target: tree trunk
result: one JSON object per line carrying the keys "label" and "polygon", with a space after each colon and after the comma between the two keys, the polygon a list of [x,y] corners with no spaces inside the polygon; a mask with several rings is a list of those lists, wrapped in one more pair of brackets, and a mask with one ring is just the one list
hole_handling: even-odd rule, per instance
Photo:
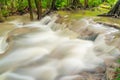
{"label": "tree trunk", "polygon": [[1,8],[2,4],[0,4],[0,22],[4,22],[3,15],[2,17]]}
{"label": "tree trunk", "polygon": [[84,0],[84,7],[85,9],[88,8],[88,0]]}
{"label": "tree trunk", "polygon": [[69,6],[70,2],[71,1],[67,0],[67,6]]}
{"label": "tree trunk", "polygon": [[31,2],[31,0],[28,0],[29,9],[30,15],[30,19],[33,20],[33,12]]}
{"label": "tree trunk", "polygon": [[47,3],[47,8],[48,10],[51,6],[51,1],[53,0],[48,0]]}
{"label": "tree trunk", "polygon": [[70,4],[71,8],[76,9],[79,7],[81,7],[81,5],[80,0],[71,0],[71,6]]}
{"label": "tree trunk", "polygon": [[40,20],[42,16],[42,4],[41,0],[35,0],[35,4],[37,9],[37,17],[38,15],[37,19]]}
{"label": "tree trunk", "polygon": [[73,0],[72,5],[77,6],[78,6],[79,2],[79,0]]}
{"label": "tree trunk", "polygon": [[11,0],[11,13],[14,14],[15,10],[15,0]]}
{"label": "tree trunk", "polygon": [[108,14],[109,16],[120,17],[120,0],[118,0],[114,7],[108,12]]}
{"label": "tree trunk", "polygon": [[57,10],[56,6],[55,3],[56,5],[56,0],[52,0],[52,2],[50,10]]}
{"label": "tree trunk", "polygon": [[101,0],[102,2],[106,2],[108,0]]}

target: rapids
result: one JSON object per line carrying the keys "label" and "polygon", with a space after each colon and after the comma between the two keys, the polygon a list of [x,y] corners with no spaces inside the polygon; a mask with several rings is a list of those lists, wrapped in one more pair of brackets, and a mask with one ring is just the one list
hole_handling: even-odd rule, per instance
{"label": "rapids", "polygon": [[[69,29],[64,29],[60,28],[67,25],[63,24],[55,23],[58,18],[57,16],[47,16],[40,21],[33,22],[25,24],[16,21],[10,22],[16,26],[16,28],[8,32],[4,36],[0,38],[0,80],[74,80],[81,75],[78,74],[84,71],[89,71],[93,70],[97,67],[102,66],[104,66],[104,60],[107,58],[115,58],[119,56],[120,54],[119,50],[117,49],[115,45],[108,45],[106,41],[106,36],[110,36],[108,40],[108,41],[112,40],[114,36],[111,36],[112,33],[119,32],[119,30],[93,22],[91,19],[85,19],[79,20],[70,25]],[[96,34],[95,36],[92,34]],[[92,40],[91,38],[92,35]]]}

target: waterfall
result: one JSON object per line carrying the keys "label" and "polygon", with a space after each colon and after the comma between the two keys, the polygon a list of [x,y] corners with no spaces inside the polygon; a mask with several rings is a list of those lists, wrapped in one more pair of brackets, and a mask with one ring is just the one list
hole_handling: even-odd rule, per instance
{"label": "waterfall", "polygon": [[[1,57],[0,58],[0,79],[5,80],[74,80],[79,77],[80,77],[79,73],[83,71],[89,71],[93,70],[97,67],[104,65],[104,60],[109,57],[116,58],[120,53],[116,46],[108,45],[106,42],[106,36],[119,31],[119,30],[95,23],[90,19],[82,19],[71,24],[69,28],[65,29],[59,28],[65,26],[64,24],[60,25],[61,24],[54,22],[57,20],[57,16],[46,16],[46,17],[41,20],[42,21],[31,22],[27,24],[23,24],[16,22],[10,22],[16,26],[16,28],[8,32],[4,37],[0,38],[0,51],[1,55],[5,55]],[[79,35],[78,35],[74,32],[76,31]],[[9,47],[10,49],[7,48]]]}

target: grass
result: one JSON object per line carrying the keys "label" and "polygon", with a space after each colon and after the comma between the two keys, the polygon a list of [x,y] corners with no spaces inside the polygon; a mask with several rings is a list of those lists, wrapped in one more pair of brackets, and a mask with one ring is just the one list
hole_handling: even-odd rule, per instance
{"label": "grass", "polygon": [[[119,67],[115,69],[116,73],[115,71],[115,79],[113,80],[120,80],[120,67]],[[119,58],[117,62],[120,64],[120,60]]]}
{"label": "grass", "polygon": [[68,15],[70,19],[78,19],[86,17],[94,17],[98,15],[99,14],[107,13],[109,11],[107,9],[99,8],[95,8],[88,10],[84,10],[70,11],[58,11],[58,14],[62,15],[65,16],[63,15]]}

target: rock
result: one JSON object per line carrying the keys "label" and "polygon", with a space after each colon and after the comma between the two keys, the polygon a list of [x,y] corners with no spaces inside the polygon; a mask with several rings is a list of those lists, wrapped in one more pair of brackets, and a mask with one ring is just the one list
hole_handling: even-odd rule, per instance
{"label": "rock", "polygon": [[114,75],[115,72],[115,69],[111,68],[107,68],[106,71],[106,76],[107,80],[114,80],[115,73]]}
{"label": "rock", "polygon": [[84,77],[80,75],[75,75],[71,76],[66,76],[59,79],[60,80],[86,80],[85,77]]}
{"label": "rock", "polygon": [[84,77],[84,80],[107,80],[105,78],[105,74],[103,73],[96,73],[86,72],[82,72],[80,75]]}
{"label": "rock", "polygon": [[88,75],[90,76],[86,79],[89,80],[106,80],[104,74],[95,74],[93,75]]}
{"label": "rock", "polygon": [[105,60],[104,58],[105,64],[107,67],[112,67],[114,65],[112,64],[116,62],[116,59],[112,58],[106,58]]}

